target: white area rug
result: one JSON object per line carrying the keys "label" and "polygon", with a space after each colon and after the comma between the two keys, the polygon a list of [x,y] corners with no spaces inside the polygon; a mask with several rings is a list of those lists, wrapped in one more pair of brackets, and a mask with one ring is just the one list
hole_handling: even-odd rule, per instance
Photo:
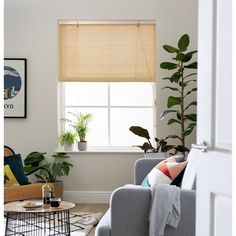
{"label": "white area rug", "polygon": [[72,236],[87,236],[92,229],[97,225],[103,214],[102,212],[75,212],[71,211],[70,214],[71,233]]}

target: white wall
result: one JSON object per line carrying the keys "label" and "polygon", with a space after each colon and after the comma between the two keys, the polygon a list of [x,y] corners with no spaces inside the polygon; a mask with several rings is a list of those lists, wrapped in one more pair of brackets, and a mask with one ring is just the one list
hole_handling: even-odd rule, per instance
{"label": "white wall", "polygon": [[[5,119],[5,144],[13,147],[17,152],[21,152],[23,156],[34,150],[52,152],[57,148],[57,74],[57,20],[63,19],[102,20],[122,20],[129,19],[136,20],[149,19],[156,20],[157,26],[157,56],[158,60],[157,81],[158,86],[157,91],[157,136],[161,137],[175,132],[176,127],[166,125],[166,121],[160,121],[158,117],[162,111],[166,109],[167,92],[162,90],[163,82],[160,78],[165,77],[165,71],[159,69],[159,65],[162,61],[170,59],[162,48],[162,44],[175,44],[177,39],[184,33],[188,33],[191,38],[191,49],[197,49],[197,1],[193,0],[104,0],[97,1],[93,0],[59,0],[34,0],[6,0],[5,5],[5,22],[4,43],[5,57],[20,57],[27,58],[28,69],[27,74],[28,78],[27,105],[28,110],[27,119]],[[71,154],[74,167],[69,177],[64,178],[66,191],[110,191],[119,186],[132,181],[134,161],[143,154],[94,154]],[[196,140],[194,134],[187,143],[192,143]]]}

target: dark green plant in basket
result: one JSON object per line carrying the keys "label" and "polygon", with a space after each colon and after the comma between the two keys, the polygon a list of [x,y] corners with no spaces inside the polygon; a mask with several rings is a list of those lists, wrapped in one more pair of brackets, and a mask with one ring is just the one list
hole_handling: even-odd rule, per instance
{"label": "dark green plant in basket", "polygon": [[187,103],[187,97],[192,93],[197,91],[196,85],[197,65],[197,61],[191,62],[193,55],[198,51],[187,51],[190,41],[189,34],[185,34],[178,40],[178,46],[174,47],[169,45],[164,45],[163,48],[169,53],[173,55],[172,58],[173,62],[164,62],[160,64],[160,68],[168,70],[173,71],[171,75],[167,77],[163,78],[163,80],[167,80],[170,82],[170,86],[166,86],[162,89],[167,89],[173,91],[174,95],[168,97],[167,104],[168,109],[163,112],[160,117],[162,119],[166,118],[170,114],[174,114],[168,121],[167,125],[177,124],[180,128],[180,135],[176,135],[176,138],[180,140],[181,145],[185,147],[185,140],[186,136],[190,135],[194,129],[197,124],[197,114],[189,111],[193,106],[197,106],[197,101],[191,101]]}
{"label": "dark green plant in basket", "polygon": [[70,157],[65,153],[58,153],[54,154],[49,158],[52,160],[47,159],[46,157],[46,153],[36,152],[36,151],[29,154],[28,154],[24,161],[25,166],[24,167],[24,172],[28,175],[35,173],[36,178],[40,180],[41,181],[46,181],[46,180],[52,183],[56,181],[57,177],[66,176],[69,174],[70,168],[74,166],[70,163],[66,161]]}

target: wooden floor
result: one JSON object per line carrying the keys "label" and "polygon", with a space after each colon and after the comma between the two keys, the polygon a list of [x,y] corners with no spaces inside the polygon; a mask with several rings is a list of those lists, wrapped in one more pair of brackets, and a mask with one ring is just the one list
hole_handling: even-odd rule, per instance
{"label": "wooden floor", "polygon": [[[101,212],[105,213],[109,207],[109,204],[79,204],[74,208],[78,211],[83,212],[90,212],[88,211],[97,212]],[[88,236],[94,236],[95,231],[95,227],[90,233]]]}

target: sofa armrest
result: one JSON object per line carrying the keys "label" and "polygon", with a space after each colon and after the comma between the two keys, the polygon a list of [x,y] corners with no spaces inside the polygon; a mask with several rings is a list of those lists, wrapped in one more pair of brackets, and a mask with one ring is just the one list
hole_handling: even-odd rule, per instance
{"label": "sofa armrest", "polygon": [[128,235],[131,236],[139,236],[148,235],[148,224],[149,224],[148,220],[149,210],[151,199],[151,192],[149,188],[144,188],[140,186],[128,185],[117,189],[112,193],[110,202],[111,214],[111,235],[114,236]]}
{"label": "sofa armrest", "polygon": [[152,168],[160,162],[164,160],[164,158],[142,158],[144,159],[139,159],[135,162],[134,169],[134,184],[139,185],[141,184],[143,180],[146,176],[151,170]]}

